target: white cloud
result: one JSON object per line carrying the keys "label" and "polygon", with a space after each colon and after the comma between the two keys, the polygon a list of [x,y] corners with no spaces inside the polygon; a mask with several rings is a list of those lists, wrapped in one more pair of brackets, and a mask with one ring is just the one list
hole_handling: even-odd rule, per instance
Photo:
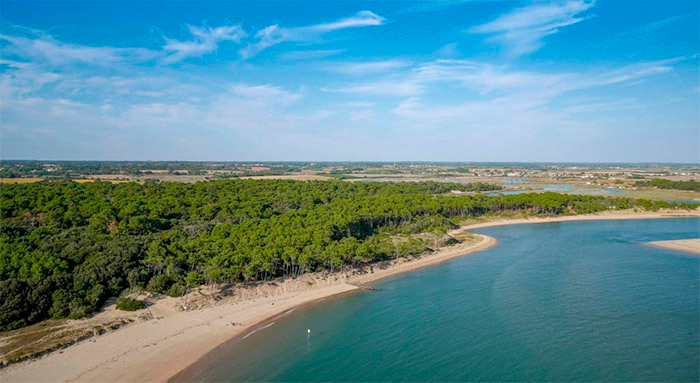
{"label": "white cloud", "polygon": [[350,17],[327,23],[316,24],[311,26],[295,27],[288,28],[277,25],[271,25],[259,31],[255,35],[256,41],[239,50],[241,57],[246,59],[254,56],[266,49],[284,42],[296,42],[313,40],[324,34],[342,29],[382,25],[385,19],[369,11],[362,11]]}
{"label": "white cloud", "polygon": [[[249,58],[268,48],[286,41],[305,42],[314,40],[327,33],[344,29],[382,25],[385,19],[369,11],[362,11],[352,16],[331,22],[299,27],[287,28],[276,25],[271,25],[260,30],[250,38],[240,25],[228,25],[216,27],[185,25],[189,39],[179,39],[163,36],[163,45],[156,49],[138,48],[96,47],[69,43],[60,41],[43,31],[15,25],[4,25],[0,40],[7,42],[3,49],[6,54],[20,57],[22,60],[10,60],[3,58],[1,64],[17,68],[25,62],[40,63],[56,67],[78,64],[105,66],[151,63],[173,64],[191,58],[198,58],[216,52],[222,43],[227,42],[238,44],[248,41],[247,45],[237,50],[243,59]],[[304,59],[326,57],[344,52],[338,49],[304,51],[287,53],[287,59]]]}
{"label": "white cloud", "polygon": [[689,59],[686,57],[678,57],[669,59],[637,63],[625,66],[619,69],[610,71],[590,78],[589,81],[592,86],[601,86],[615,84],[653,75],[669,72],[674,68],[670,65]]}
{"label": "white cloud", "polygon": [[178,62],[190,57],[199,57],[215,52],[218,48],[220,43],[227,41],[238,43],[248,35],[239,26],[199,27],[188,25],[187,30],[194,39],[182,41],[164,37],[165,44],[159,49],[137,48],[97,47],[68,43],[60,41],[40,30],[11,25],[4,29],[12,33],[0,34],[0,39],[10,43],[2,49],[8,54],[20,57],[22,61],[4,60],[4,64],[15,67],[31,64],[36,65],[40,64],[49,65],[55,68],[62,68],[72,65],[83,64],[105,67],[132,64],[140,64],[158,61],[167,64]]}
{"label": "white cloud", "polygon": [[[81,158],[120,159],[368,159],[394,157],[415,158],[417,152],[426,159],[462,159],[467,148],[473,159],[541,159],[531,153],[552,153],[547,147],[561,148],[562,158],[571,160],[566,145],[588,135],[609,138],[619,123],[634,123],[635,115],[652,116],[656,110],[647,111],[649,96],[625,87],[670,72],[686,57],[640,63],[614,68],[591,68],[578,72],[526,69],[471,60],[439,59],[418,63],[418,57],[305,65],[288,65],[289,74],[249,63],[242,63],[217,71],[198,71],[196,66],[158,65],[216,53],[225,41],[245,44],[244,32],[238,27],[187,27],[188,37],[178,41],[169,39],[159,49],[91,47],[64,42],[40,32],[21,32],[4,39],[0,78],[2,151],[10,157],[63,158],[75,154]],[[272,45],[285,41],[312,42],[328,31],[363,26],[362,22],[348,18],[314,27],[290,28],[269,27],[261,31]],[[682,120],[680,125],[661,110],[662,125],[697,137],[697,128]],[[289,58],[303,59],[338,54],[337,49],[291,51]],[[521,149],[524,157],[501,157]],[[247,38],[254,43],[263,41],[255,36]],[[364,24],[374,25],[369,17]],[[658,102],[676,102],[662,98]]]}
{"label": "white cloud", "polygon": [[195,39],[187,41],[182,41],[166,38],[163,48],[167,55],[162,61],[166,63],[171,63],[181,61],[189,57],[199,57],[216,51],[220,43],[226,41],[230,41],[238,43],[248,35],[238,26],[223,26],[215,28],[207,27],[198,27],[189,25],[188,30]]}
{"label": "white cloud", "polygon": [[[469,60],[450,60],[440,59],[406,67],[398,67],[371,81],[350,82],[336,87],[329,87],[323,90],[346,93],[409,97],[416,97],[440,88],[444,84],[473,91],[479,96],[500,97],[508,97],[522,94],[529,104],[534,104],[567,92],[628,82],[672,71],[675,63],[688,59],[686,56],[670,59],[638,63],[614,69],[596,69],[587,73],[551,72],[538,72],[515,70],[505,66],[500,66]],[[345,64],[355,66],[360,63]],[[375,65],[374,61],[366,64]],[[462,93],[466,96],[471,93]]]}
{"label": "white cloud", "polygon": [[587,89],[589,95],[595,95],[595,88],[638,81],[644,78],[673,71],[672,65],[686,58],[676,58],[666,60],[636,64],[610,70],[599,70],[589,73],[540,73],[509,70],[503,67],[467,62],[441,60],[437,62],[426,64],[415,71],[421,82],[457,82],[465,88],[476,90],[481,96],[477,98],[451,104],[432,104],[424,101],[417,97],[411,97],[401,102],[391,111],[401,117],[424,121],[460,121],[460,123],[477,125],[489,121],[501,121],[506,116],[520,116],[523,122],[539,121],[543,124],[561,124],[572,119],[572,115],[586,111],[595,112],[641,108],[642,104],[638,100],[631,98],[610,102],[593,102],[582,106],[577,99],[564,98],[565,94]]}
{"label": "white cloud", "polygon": [[257,42],[249,44],[249,45],[239,50],[240,56],[245,59],[255,56],[260,52],[270,47],[281,43],[285,41],[291,41],[299,39],[295,34],[293,30],[281,28],[277,25],[271,25],[257,32],[255,35]]}
{"label": "white cloud", "polygon": [[322,32],[329,32],[341,29],[359,27],[382,25],[385,20],[383,17],[377,15],[370,11],[359,11],[356,15],[350,17],[341,19],[333,22],[314,25],[306,28],[312,30]]}
{"label": "white cloud", "polygon": [[[59,98],[27,97],[9,97],[3,92],[0,113],[3,117],[1,148],[3,158],[46,158],[107,159],[130,158],[134,159],[183,158],[194,160],[239,155],[256,147],[262,138],[292,131],[310,120],[292,116],[288,107],[302,96],[277,86],[265,85],[235,84],[225,91],[214,91],[205,84],[186,94],[195,93],[196,97],[174,98],[172,93],[183,94],[174,88],[164,88],[162,97],[139,101],[132,98],[127,102],[111,103],[108,99],[90,103]],[[311,120],[322,118],[323,113],[316,113]],[[52,132],[56,132],[49,138],[40,138]]]}
{"label": "white cloud", "polygon": [[85,64],[103,66],[110,66],[120,64],[149,61],[157,57],[159,53],[143,48],[128,48],[94,47],[61,42],[38,30],[11,26],[7,29],[22,32],[14,36],[6,33],[0,35],[0,39],[9,43],[2,50],[7,54],[22,58],[6,65],[15,66],[26,66],[30,63],[50,65],[54,67],[61,67],[73,64]]}
{"label": "white cloud", "polygon": [[593,1],[578,0],[553,3],[537,3],[522,8],[518,8],[487,23],[470,28],[468,31],[472,33],[492,35],[488,40],[505,46],[511,56],[519,56],[533,53],[543,46],[542,38],[557,33],[560,28],[572,25],[585,20],[591,16],[579,16],[594,5]]}

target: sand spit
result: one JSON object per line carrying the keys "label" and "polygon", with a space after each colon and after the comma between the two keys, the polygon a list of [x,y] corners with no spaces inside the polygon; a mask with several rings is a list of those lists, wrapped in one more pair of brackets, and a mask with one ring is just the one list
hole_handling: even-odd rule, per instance
{"label": "sand spit", "polygon": [[700,256],[700,237],[695,239],[677,240],[662,241],[658,241],[650,242],[648,244],[669,249],[681,251],[695,254]]}
{"label": "sand spit", "polygon": [[604,220],[648,219],[700,217],[700,210],[684,211],[678,211],[668,210],[670,211],[648,212],[620,211],[610,211],[597,214],[554,217],[539,217],[516,219],[498,219],[493,221],[476,223],[463,226],[463,229],[470,230],[487,227],[507,225],[524,224],[547,223],[575,221]]}

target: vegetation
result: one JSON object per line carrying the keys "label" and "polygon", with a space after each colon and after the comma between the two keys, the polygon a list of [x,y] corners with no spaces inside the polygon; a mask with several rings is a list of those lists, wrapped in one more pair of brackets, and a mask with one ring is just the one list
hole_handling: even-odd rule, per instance
{"label": "vegetation", "polygon": [[282,276],[294,276],[308,271],[331,270],[412,255],[428,250],[432,243],[413,234],[421,232],[445,233],[459,219],[493,213],[517,212],[548,215],[589,213],[610,209],[672,207],[667,203],[614,198],[546,193],[488,197],[481,195],[445,195],[453,189],[470,190],[484,188],[477,185],[427,182],[417,183],[347,183],[339,181],[221,180],[193,184],[171,183],[125,183],[49,181],[27,184],[9,184],[0,186],[0,330],[14,329],[48,318],[79,318],[94,312],[109,296],[117,296],[128,287],[181,297],[187,288],[209,283],[262,280]]}
{"label": "vegetation", "polygon": [[147,307],[145,302],[138,300],[130,298],[119,298],[116,303],[116,308],[120,310],[129,311],[135,311],[143,309]]}
{"label": "vegetation", "polygon": [[271,163],[266,166],[269,170],[253,171],[249,170],[256,164],[247,163],[166,161],[168,162],[148,161],[144,162],[139,161],[37,161],[0,160],[0,178],[40,177],[57,178],[73,178],[93,175],[108,174],[117,174],[133,176],[155,174],[152,172],[163,172],[173,175],[203,175],[209,172],[235,172],[236,174],[216,173],[221,177],[230,176],[274,175],[298,172],[303,168],[303,163]]}
{"label": "vegetation", "polygon": [[331,173],[317,173],[317,175],[331,178],[339,180],[358,179],[362,178],[357,176],[346,174],[341,174],[333,172],[329,172]]}
{"label": "vegetation", "polygon": [[700,182],[692,180],[682,181],[673,181],[665,179],[656,178],[648,181],[637,181],[634,186],[643,187],[656,187],[662,189],[668,189],[685,190],[696,191],[700,192]]}

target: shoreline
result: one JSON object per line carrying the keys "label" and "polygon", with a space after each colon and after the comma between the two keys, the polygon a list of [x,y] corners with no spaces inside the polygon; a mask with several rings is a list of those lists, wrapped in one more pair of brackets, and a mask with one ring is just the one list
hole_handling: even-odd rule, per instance
{"label": "shoreline", "polygon": [[[261,323],[272,320],[300,306],[341,294],[359,290],[366,284],[484,250],[496,245],[496,238],[477,234],[481,240],[475,243],[462,243],[441,248],[433,253],[408,261],[384,262],[370,266],[371,273],[349,275],[338,273],[331,274],[317,273],[307,274],[293,280],[273,281],[254,285],[251,291],[243,291],[239,300],[188,311],[177,311],[174,307],[180,304],[179,298],[162,299],[150,307],[155,313],[155,319],[128,325],[123,328],[35,359],[10,365],[0,370],[0,378],[4,381],[168,381],[192,366],[220,345],[258,329]],[[654,213],[612,212],[590,215],[543,218],[503,219],[461,226],[457,231],[462,231],[501,225],[563,222],[570,221],[700,217],[700,210],[683,212],[660,212]],[[243,323],[235,327],[232,322]]]}
{"label": "shoreline", "polygon": [[551,223],[578,221],[615,220],[655,219],[668,218],[685,218],[700,217],[700,210],[691,210],[693,211],[675,212],[643,212],[643,213],[627,211],[607,212],[595,214],[578,215],[554,217],[541,217],[508,219],[502,219],[489,222],[485,222],[469,224],[462,227],[463,230],[471,230],[488,227],[510,225],[528,224]]}

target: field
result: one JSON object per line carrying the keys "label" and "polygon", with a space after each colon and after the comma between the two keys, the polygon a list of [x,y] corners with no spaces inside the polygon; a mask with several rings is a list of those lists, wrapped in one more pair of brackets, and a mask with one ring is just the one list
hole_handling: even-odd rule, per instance
{"label": "field", "polygon": [[554,191],[565,194],[607,195],[614,197],[640,198],[664,201],[700,201],[700,192],[649,187],[638,187],[635,183],[659,178],[675,181],[700,181],[700,165],[690,165],[561,164],[537,164],[421,163],[313,163],[309,162],[289,163],[261,163],[153,162],[70,162],[12,161],[0,163],[0,184],[37,182],[44,179],[67,178],[83,183],[98,180],[116,183],[129,182],[171,182],[190,183],[223,179],[254,179],[310,181],[335,179],[347,182],[410,182],[429,181],[459,184],[481,182],[501,185],[507,193]]}
{"label": "field", "polygon": [[44,178],[33,177],[30,177],[26,178],[0,178],[0,184],[22,184],[39,182],[43,180]]}

